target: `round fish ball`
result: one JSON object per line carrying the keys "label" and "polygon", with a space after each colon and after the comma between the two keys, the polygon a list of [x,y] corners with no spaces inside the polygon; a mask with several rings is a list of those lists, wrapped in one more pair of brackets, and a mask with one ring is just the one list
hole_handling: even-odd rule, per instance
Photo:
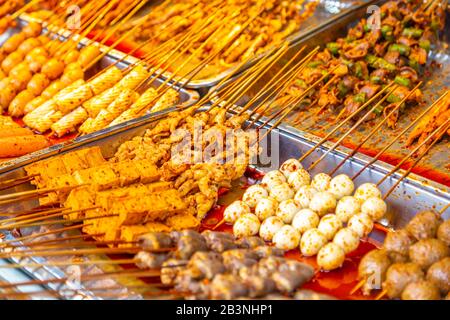
{"label": "round fish ball", "polygon": [[320,219],[318,215],[313,211],[309,209],[302,209],[295,215],[292,222],[292,226],[298,231],[302,234],[303,234],[308,230],[315,228],[319,225]]}
{"label": "round fish ball", "polygon": [[344,250],[345,254],[352,252],[357,249],[360,243],[360,239],[358,235],[352,229],[348,228],[343,228],[337,232],[333,240],[333,242]]}
{"label": "round fish ball", "polygon": [[312,256],[316,255],[323,246],[328,242],[326,237],[316,228],[308,230],[303,234],[303,235],[300,242],[300,247],[301,253],[305,256]]}
{"label": "round fish ball", "polygon": [[259,185],[251,185],[244,193],[243,198],[242,200],[251,208],[255,208],[256,204],[263,198],[268,197],[268,192],[263,186]]}
{"label": "round fish ball", "polygon": [[279,218],[274,216],[271,216],[262,222],[261,227],[260,225],[259,235],[263,240],[268,241],[272,241],[273,238],[276,233],[284,226],[285,226],[284,222]]}
{"label": "round fish ball", "polygon": [[278,203],[275,199],[268,197],[264,198],[262,198],[257,204],[254,211],[257,217],[262,221],[270,217],[275,215],[277,210],[278,204]]}
{"label": "round fish ball", "polygon": [[314,211],[318,213],[319,216],[322,216],[328,213],[333,213],[335,209],[337,204],[336,202],[336,198],[331,193],[327,192],[317,192],[312,198],[310,202],[309,208]]}
{"label": "round fish ball", "polygon": [[365,183],[358,187],[355,192],[354,197],[356,198],[362,203],[368,199],[374,197],[382,198],[381,197],[381,192],[375,184],[371,183]]}
{"label": "round fish ball", "polygon": [[343,226],[343,224],[341,220],[334,214],[329,214],[322,217],[318,226],[318,230],[329,240],[333,239],[335,235]]}
{"label": "round fish ball", "polygon": [[283,183],[274,187],[270,190],[270,196],[279,202],[285,201],[286,200],[291,199],[295,196],[294,192],[287,183]]}
{"label": "round fish ball", "polygon": [[382,218],[383,218],[386,213],[387,209],[387,206],[385,201],[377,197],[373,197],[368,199],[362,204],[361,208],[361,212],[362,212],[368,215],[372,218],[372,220],[376,221]]}
{"label": "round fish ball", "polygon": [[359,213],[350,218],[350,219],[348,223],[348,228],[349,228],[355,232],[360,238],[363,238],[370,234],[373,228],[374,223],[370,216],[364,213]]}
{"label": "round fish ball", "polygon": [[317,256],[317,263],[319,267],[323,270],[328,271],[334,270],[340,268],[343,264],[345,260],[345,253],[343,249],[339,246],[334,243],[328,243],[321,248]]}
{"label": "round fish ball", "polygon": [[336,209],[336,215],[342,222],[347,223],[351,217],[360,212],[361,210],[361,205],[359,201],[354,197],[350,196],[346,196],[344,197],[338,201]]}
{"label": "round fish ball", "polygon": [[294,159],[290,159],[286,161],[281,165],[280,170],[284,175],[287,178],[285,179],[289,179],[290,175],[294,172],[298,170],[303,168],[303,167],[299,161],[300,160]]}
{"label": "round fish ball", "polygon": [[244,202],[242,201],[235,201],[227,207],[224,211],[224,220],[229,223],[233,223],[241,216],[247,213],[251,213],[250,207]]}
{"label": "round fish ball", "polygon": [[310,184],[311,178],[308,172],[304,169],[299,169],[291,174],[289,177],[288,182],[291,187],[296,191],[298,191],[302,186],[306,186]]}
{"label": "round fish ball", "polygon": [[354,184],[350,177],[344,174],[341,174],[331,179],[330,186],[328,191],[334,195],[338,199],[340,199],[346,196],[349,196],[353,194],[354,190]]}
{"label": "round fish ball", "polygon": [[328,190],[330,186],[331,181],[331,177],[328,175],[324,173],[320,173],[316,175],[315,175],[311,183],[311,186],[317,190],[323,192]]}
{"label": "round fish ball", "polygon": [[276,170],[266,173],[261,181],[261,183],[265,185],[270,189],[277,185],[287,182],[287,180],[285,176],[280,172],[281,171]]}
{"label": "round fish ball", "polygon": [[299,203],[302,208],[309,208],[310,202],[312,198],[318,191],[312,187],[310,186],[303,186],[301,187],[300,187],[295,196],[294,199],[295,200]]}
{"label": "round fish ball", "polygon": [[233,227],[233,234],[234,234],[236,238],[240,238],[245,237],[254,236],[258,234],[260,227],[260,222],[257,216],[253,214],[249,213],[243,215],[237,219]]}
{"label": "round fish ball", "polygon": [[289,200],[282,201],[279,205],[277,210],[276,215],[277,216],[285,222],[283,223],[289,224],[293,221],[292,220],[296,214],[301,208],[299,204],[293,199],[287,199]]}
{"label": "round fish ball", "polygon": [[292,250],[298,248],[300,240],[301,237],[299,232],[289,225],[284,225],[281,229],[277,231],[273,237],[273,242],[276,248],[278,248],[284,250]]}

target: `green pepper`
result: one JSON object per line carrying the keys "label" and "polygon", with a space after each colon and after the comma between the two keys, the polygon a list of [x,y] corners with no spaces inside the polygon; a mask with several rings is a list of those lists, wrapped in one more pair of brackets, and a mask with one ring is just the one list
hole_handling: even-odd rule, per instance
{"label": "green pepper", "polygon": [[349,68],[353,66],[353,61],[348,60],[341,57],[340,61],[344,64],[349,67]]}
{"label": "green pepper", "polygon": [[400,53],[400,54],[405,56],[409,56],[410,52],[410,48],[406,45],[402,44],[393,44],[389,47],[389,51],[396,51]]}
{"label": "green pepper", "polygon": [[429,52],[431,48],[431,44],[429,40],[422,40],[419,42],[419,46],[424,49],[428,52]]}
{"label": "green pepper", "polygon": [[377,76],[373,76],[370,78],[370,82],[374,84],[380,84],[382,81],[383,80],[379,77]]}
{"label": "green pepper", "polygon": [[368,64],[372,65],[377,59],[378,58],[374,55],[368,54],[365,59]]}
{"label": "green pepper", "polygon": [[385,69],[391,72],[395,71],[396,70],[396,66],[395,65],[388,62],[382,58],[377,58],[375,62],[372,64],[374,68],[378,69],[379,68]]}
{"label": "green pepper", "polygon": [[414,59],[410,59],[409,62],[409,66],[417,71],[419,71],[419,65],[418,61]]}
{"label": "green pepper", "polygon": [[307,87],[307,86],[306,82],[302,79],[297,79],[295,82],[296,85],[301,88],[306,89]]}
{"label": "green pepper", "polygon": [[383,25],[381,28],[381,32],[383,36],[387,41],[391,41],[394,40],[393,33],[393,28],[391,26],[387,25]]}
{"label": "green pepper", "polygon": [[355,73],[356,77],[360,78],[360,80],[363,76],[363,69],[361,63],[357,62],[355,65]]}
{"label": "green pepper", "polygon": [[348,36],[345,38],[345,42],[348,43],[350,43],[356,40],[352,37]]}
{"label": "green pepper", "polygon": [[423,32],[423,30],[416,28],[405,28],[402,33],[402,35],[407,37],[414,38],[419,38],[422,36]]}
{"label": "green pepper", "polygon": [[397,103],[401,101],[402,99],[398,96],[392,93],[392,94],[389,95],[386,100],[390,103]]}
{"label": "green pepper", "polygon": [[366,102],[366,95],[363,91],[362,93],[359,93],[354,96],[353,97],[353,101],[357,103],[362,103],[362,104]]}
{"label": "green pepper", "polygon": [[373,109],[373,113],[375,113],[377,115],[381,115],[384,109],[384,105],[383,107],[380,103],[380,105],[378,105]]}
{"label": "green pepper", "polygon": [[394,82],[402,86],[409,87],[410,87],[411,82],[410,81],[410,80],[401,76],[396,76],[394,80]]}
{"label": "green pepper", "polygon": [[307,64],[309,65],[306,65],[310,68],[316,68],[320,65],[322,65],[322,62],[320,61],[313,61]]}
{"label": "green pepper", "polygon": [[345,95],[349,92],[349,88],[345,85],[343,81],[340,81],[338,84],[338,93],[339,91],[338,95],[340,99],[341,98],[345,97]]}
{"label": "green pepper", "polygon": [[339,51],[339,46],[336,42],[332,42],[327,44],[327,48],[333,55],[337,55]]}
{"label": "green pepper", "polygon": [[326,76],[325,77],[323,80],[324,82],[328,82],[330,75],[326,75],[328,74],[328,71],[326,70],[321,70],[321,72],[322,76]]}
{"label": "green pepper", "polygon": [[433,19],[430,26],[432,27],[430,28],[434,31],[438,31],[440,27],[440,24],[438,20],[434,19]]}
{"label": "green pepper", "polygon": [[363,29],[365,33],[367,33],[371,30],[370,26],[366,23],[365,25],[364,23]]}

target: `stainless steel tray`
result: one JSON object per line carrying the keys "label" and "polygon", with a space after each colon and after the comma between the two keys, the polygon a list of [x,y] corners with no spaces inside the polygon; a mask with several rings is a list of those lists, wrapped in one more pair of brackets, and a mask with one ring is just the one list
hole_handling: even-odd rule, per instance
{"label": "stainless steel tray", "polygon": [[[19,164],[24,162],[29,163],[37,159],[44,154],[51,153],[70,144],[75,143],[117,130],[121,130],[129,125],[133,125],[137,122],[145,120],[147,116],[141,117],[113,127],[106,128],[100,131],[72,140],[68,140],[54,145],[48,148],[11,160],[0,163],[0,172],[4,172],[9,170]],[[125,57],[125,54],[115,50],[112,50],[87,72],[88,77],[120,60],[122,61],[116,65],[121,69],[124,69],[128,66],[135,63],[138,59],[131,57]],[[183,107],[192,105],[198,101],[199,95],[196,91],[187,89],[180,89],[180,101],[179,105]],[[18,27],[9,30],[0,37],[0,45],[4,43],[12,34],[19,32],[21,27],[34,19],[26,15],[22,15],[19,21]],[[162,84],[165,81],[157,77],[151,85],[152,87],[156,87]],[[70,32],[61,29],[59,33],[61,39],[66,39]],[[89,43],[89,39],[81,39],[80,46],[83,47]],[[100,51],[105,52],[109,48],[105,46],[100,46]],[[143,86],[142,90],[148,89],[148,86]],[[179,87],[173,85],[174,89],[179,89]]]}
{"label": "stainless steel tray", "polygon": [[[450,87],[450,13],[448,10],[446,24],[439,47],[430,54],[430,62],[434,60],[433,67],[429,66],[422,89],[426,102],[422,105],[408,109],[402,114],[395,130],[384,128],[381,134],[375,134],[369,141],[364,144],[364,153],[372,156],[376,154],[403,129],[407,126],[441,94]],[[236,105],[242,106],[261,90],[283,66],[284,62],[288,60],[302,47],[313,48],[317,46],[323,46],[341,36],[362,17],[367,17],[365,8],[360,8],[315,30],[293,44],[281,61],[272,68],[251,88],[247,92]],[[413,171],[425,177],[446,185],[450,187],[450,172],[449,159],[450,139],[446,137],[432,148],[428,154]],[[318,110],[302,110],[304,120],[298,124],[294,124],[294,120],[298,115],[298,111],[291,114],[284,122],[302,131],[319,136],[324,136],[334,128],[330,123],[336,115],[330,112],[318,117],[311,116]],[[411,150],[404,147],[405,139],[400,139],[386,153],[384,159],[392,164],[397,164],[399,160],[408,155]],[[344,140],[343,144],[348,147],[357,146],[372,130],[374,122],[369,122],[362,125],[352,134]],[[337,132],[334,137],[342,135],[351,128],[349,124]],[[210,90],[217,90],[216,87]],[[321,127],[325,127],[324,131]]]}
{"label": "stainless steel tray", "polygon": [[[443,186],[414,175],[412,175],[403,181],[388,199],[388,214],[383,224],[396,228],[401,228],[416,214],[422,210],[437,208],[441,208],[450,202],[450,190]],[[269,135],[270,147],[265,146],[263,152],[273,156],[270,163],[263,166],[256,164],[255,168],[262,171],[278,168],[279,164],[290,158],[298,158],[318,142],[316,138],[289,126],[281,126]],[[150,116],[145,123],[141,122],[120,132],[109,132],[97,138],[92,137],[60,149],[57,153],[63,153],[86,147],[99,146],[105,157],[113,156],[120,144],[136,136],[144,134],[145,130],[152,127],[159,116]],[[377,181],[392,168],[381,162],[377,162],[369,168],[356,180],[356,186],[363,183]],[[339,148],[330,153],[311,173],[328,172],[348,154],[349,149]],[[357,154],[354,158],[345,162],[340,171],[350,175],[358,171],[371,159],[361,154]],[[55,267],[39,268],[39,273],[35,270],[24,270],[31,276],[39,279],[60,278],[64,277],[64,271]],[[1,212],[7,212],[30,209],[37,205],[37,201],[25,201],[12,206],[0,206]],[[21,164],[11,171],[0,174],[0,181],[17,178],[25,175],[24,168],[25,164]],[[387,180],[380,188],[385,193],[398,179],[402,172],[400,171]],[[325,144],[308,158],[308,162],[316,160],[331,145]],[[21,186],[2,191],[1,194],[34,189],[29,183]],[[85,289],[79,290],[87,299],[102,299]],[[130,297],[126,294],[123,298],[137,299],[141,298],[138,293],[130,293]],[[450,218],[450,211],[444,214],[445,219]],[[41,155],[41,159],[48,158],[51,154]],[[39,258],[33,258],[32,261],[43,261]],[[379,234],[371,235],[378,240]],[[223,198],[219,201],[235,200]],[[51,288],[57,290],[58,286]],[[126,290],[126,283],[123,288]]]}
{"label": "stainless steel tray", "polygon": [[[293,43],[310,35],[316,30],[333,23],[352,13],[354,10],[358,10],[362,8],[366,8],[368,5],[380,2],[380,0],[362,0],[358,1],[350,0],[343,0],[339,1],[333,0],[319,0],[319,3],[314,14],[303,22],[300,30],[296,32],[287,38],[288,41]],[[232,67],[226,70],[210,73],[211,75],[202,76],[201,73],[192,80],[187,83],[186,88],[197,89],[204,93],[206,89],[210,88],[218,83],[228,75],[233,72],[238,71],[243,71],[255,63],[267,54],[263,53],[256,57],[250,62],[242,67],[240,70],[236,70],[236,67]],[[141,19],[144,13],[150,11],[155,4],[151,4],[136,15],[136,19]],[[175,77],[175,81],[185,84],[186,79],[179,78]],[[166,79],[172,75],[169,71],[161,75]],[[311,2],[313,0],[306,0],[305,3]]]}

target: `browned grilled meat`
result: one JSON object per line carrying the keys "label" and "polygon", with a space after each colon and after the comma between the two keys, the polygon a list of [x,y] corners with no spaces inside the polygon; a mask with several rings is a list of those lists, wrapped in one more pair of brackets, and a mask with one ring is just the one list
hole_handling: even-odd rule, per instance
{"label": "browned grilled meat", "polygon": [[442,218],[436,212],[430,211],[425,211],[416,215],[409,223],[406,228],[410,235],[419,240],[430,238],[435,238],[437,231],[439,227],[442,222]]}
{"label": "browned grilled meat", "polygon": [[424,273],[418,265],[414,263],[395,263],[389,268],[386,274],[386,279],[383,283],[382,288],[387,291],[387,296],[392,299],[400,298],[403,291],[408,284],[419,281],[424,279]]}
{"label": "browned grilled meat", "polygon": [[436,239],[425,239],[419,241],[410,247],[409,254],[411,261],[419,265],[423,270],[427,270],[432,264],[448,256],[449,254],[449,248],[443,241]]}
{"label": "browned grilled meat", "polygon": [[444,242],[449,246],[450,246],[450,220],[447,220],[442,223],[441,224],[438,229],[437,234],[438,239],[439,239]]}
{"label": "browned grilled meat", "polygon": [[430,281],[422,280],[420,281],[414,282],[407,285],[401,296],[401,300],[440,300],[440,293],[438,287]]}
{"label": "browned grilled meat", "polygon": [[388,253],[384,250],[373,250],[365,255],[360,262],[358,269],[358,276],[360,280],[366,279],[365,283],[362,289],[363,294],[368,295],[374,289],[379,289],[379,287],[386,277],[386,273],[391,263]]}
{"label": "browned grilled meat", "polygon": [[441,291],[441,293],[445,294],[450,291],[450,257],[447,257],[433,264],[428,270],[426,276],[427,280],[431,281],[437,286],[438,286]]}
{"label": "browned grilled meat", "polygon": [[408,261],[409,250],[410,246],[414,244],[414,240],[413,239],[406,230],[402,229],[397,231],[389,231],[385,239],[384,244],[384,249],[388,252],[389,256],[393,262],[404,262]]}

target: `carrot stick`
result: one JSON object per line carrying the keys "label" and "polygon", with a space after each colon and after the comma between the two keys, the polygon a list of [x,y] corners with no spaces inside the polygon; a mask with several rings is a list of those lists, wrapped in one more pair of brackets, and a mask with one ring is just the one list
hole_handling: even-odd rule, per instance
{"label": "carrot stick", "polygon": [[49,144],[45,137],[38,135],[30,135],[28,136],[22,136],[12,137],[0,138],[0,158],[18,157],[44,148],[50,145]]}

